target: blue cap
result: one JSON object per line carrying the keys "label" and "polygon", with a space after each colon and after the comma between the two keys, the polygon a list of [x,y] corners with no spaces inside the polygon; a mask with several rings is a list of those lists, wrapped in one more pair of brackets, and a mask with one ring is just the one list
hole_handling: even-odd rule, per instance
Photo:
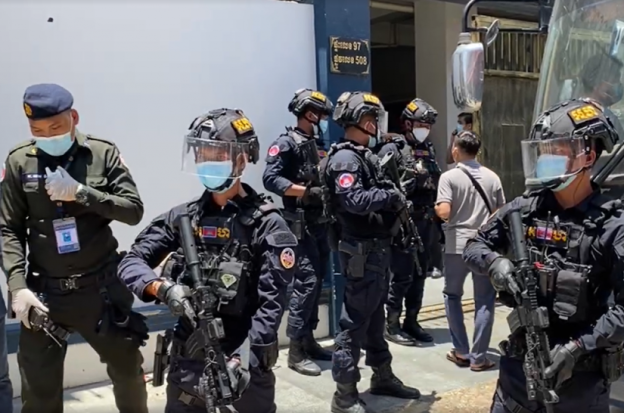
{"label": "blue cap", "polygon": [[71,109],[73,105],[73,97],[71,93],[63,87],[56,84],[36,84],[27,88],[24,94],[23,103],[24,112],[29,119],[35,120],[47,118],[51,117]]}

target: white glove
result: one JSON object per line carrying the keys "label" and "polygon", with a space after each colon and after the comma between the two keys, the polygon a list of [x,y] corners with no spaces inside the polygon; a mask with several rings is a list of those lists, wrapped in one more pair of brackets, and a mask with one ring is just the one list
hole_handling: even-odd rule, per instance
{"label": "white glove", "polygon": [[12,308],[16,315],[16,318],[21,322],[29,329],[31,328],[29,321],[29,313],[31,308],[35,307],[47,313],[49,311],[31,290],[25,288],[17,291],[12,297]]}
{"label": "white glove", "polygon": [[52,201],[75,201],[76,197],[75,196],[77,189],[80,184],[70,176],[68,172],[59,166],[54,173],[46,166],[46,190]]}

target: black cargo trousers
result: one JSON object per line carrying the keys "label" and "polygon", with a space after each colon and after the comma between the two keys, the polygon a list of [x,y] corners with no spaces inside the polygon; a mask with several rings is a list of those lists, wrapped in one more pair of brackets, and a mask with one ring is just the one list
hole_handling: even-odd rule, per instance
{"label": "black cargo trousers", "polygon": [[[29,274],[28,285],[32,290],[45,295],[44,302],[50,311],[49,316],[55,323],[71,332],[80,334],[98,354],[101,360],[107,367],[107,371],[112,383],[117,408],[120,413],[147,413],[147,395],[144,374],[142,367],[143,359],[138,347],[147,339],[147,327],[143,316],[131,311],[134,300],[132,293],[116,276],[117,261],[99,271],[70,278],[34,277]],[[22,413],[63,413],[63,389],[64,363],[68,343],[62,342],[60,346],[42,330],[36,332],[21,325],[17,357],[22,383]]]}

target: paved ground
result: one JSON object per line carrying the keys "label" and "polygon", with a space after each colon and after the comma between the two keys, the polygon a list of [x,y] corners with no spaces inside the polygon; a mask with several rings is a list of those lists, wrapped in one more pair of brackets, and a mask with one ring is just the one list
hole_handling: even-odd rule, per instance
{"label": "paved ground", "polygon": [[[390,345],[394,356],[393,367],[397,375],[407,384],[418,387],[424,395],[418,402],[406,402],[396,399],[371,396],[366,392],[371,371],[367,366],[361,366],[363,378],[359,389],[369,408],[377,413],[488,413],[497,374],[496,368],[488,372],[474,373],[467,369],[460,369],[445,360],[446,351],[452,349],[442,306],[436,305],[427,308],[423,324],[435,337],[436,344],[432,346],[413,348]],[[323,365],[324,371],[320,377],[311,378],[298,375],[285,366],[287,350],[283,349],[275,372],[277,376],[277,397],[278,413],[329,413],[329,404],[334,388],[328,363]],[[116,413],[111,388],[107,383],[99,385],[66,391],[65,413]],[[496,347],[496,343],[505,338],[507,331],[505,317],[508,311],[499,307],[496,312],[495,327],[491,347]],[[164,387],[156,388],[149,386],[149,408],[152,413],[164,412]],[[473,313],[467,312],[466,323],[471,335]],[[624,385],[616,387],[613,393],[624,394]],[[498,360],[498,352],[492,348],[491,360]],[[624,410],[613,407],[610,413],[624,413]],[[19,413],[19,400],[15,401],[15,413]],[[467,311],[471,311],[471,303],[467,302],[465,307]],[[620,402],[614,399],[614,404],[621,406]],[[331,346],[331,340],[323,343]]]}
{"label": "paved ground", "polygon": [[[419,413],[426,412],[439,413],[452,411],[457,413],[486,412],[491,398],[491,391],[485,391],[483,386],[491,386],[497,374],[495,370],[482,373],[473,373],[468,370],[458,368],[445,360],[445,354],[451,347],[442,306],[429,307],[426,318],[431,319],[423,323],[436,338],[436,346],[412,348],[391,345],[394,358],[393,367],[396,373],[403,381],[419,388],[423,394],[422,400],[418,402],[403,402],[397,399],[372,397],[366,393],[371,372],[370,368],[362,366],[362,380],[360,388],[364,399],[373,411],[382,413]],[[278,378],[277,389],[277,397],[278,411],[286,413],[328,413],[330,400],[334,390],[329,363],[323,365],[324,369],[322,376],[314,378],[300,376],[285,366],[287,350],[283,349],[275,372]],[[110,385],[104,384],[66,391],[65,413],[116,413]],[[164,411],[164,387],[156,389],[150,386],[150,412],[155,413]],[[479,408],[458,409],[453,392],[463,389],[462,404],[467,403],[469,398],[480,399],[470,403],[475,406],[480,403]],[[502,308],[497,314],[498,320],[493,342],[497,342],[505,336]],[[471,330],[471,313],[466,316]],[[19,412],[19,401],[16,401],[16,413]],[[493,351],[492,358],[497,360],[497,354]],[[469,388],[474,388],[470,393]],[[330,345],[331,341],[325,343]]]}

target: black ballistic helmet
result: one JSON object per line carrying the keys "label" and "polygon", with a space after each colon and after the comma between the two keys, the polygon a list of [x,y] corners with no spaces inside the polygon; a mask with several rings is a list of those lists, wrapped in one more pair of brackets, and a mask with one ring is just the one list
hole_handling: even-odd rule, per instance
{"label": "black ballistic helmet", "polygon": [[400,119],[402,123],[406,120],[423,124],[434,125],[438,116],[438,112],[429,104],[423,100],[416,97],[414,100],[410,102],[402,112]]}
{"label": "black ballistic helmet", "polygon": [[296,91],[294,96],[288,106],[288,110],[296,116],[298,117],[304,115],[306,111],[312,111],[320,114],[330,116],[333,110],[333,104],[323,93],[310,89],[300,89]]}
{"label": "black ballistic helmet", "polygon": [[[377,117],[381,126],[385,121],[387,130],[387,116],[384,107],[379,98],[374,95],[367,92],[344,92],[338,99],[336,109],[334,110],[333,117],[337,124],[344,128],[358,125],[363,115],[369,114]],[[382,133],[387,132],[385,131],[382,125]]]}
{"label": "black ballistic helmet", "polygon": [[234,158],[237,153],[246,152],[250,162],[255,164],[259,158],[259,141],[253,126],[242,110],[222,108],[213,110],[196,118],[191,124],[189,128],[189,132],[185,137],[187,147],[191,148],[196,147],[210,141],[227,142],[232,142],[231,146],[236,153],[232,153]]}

